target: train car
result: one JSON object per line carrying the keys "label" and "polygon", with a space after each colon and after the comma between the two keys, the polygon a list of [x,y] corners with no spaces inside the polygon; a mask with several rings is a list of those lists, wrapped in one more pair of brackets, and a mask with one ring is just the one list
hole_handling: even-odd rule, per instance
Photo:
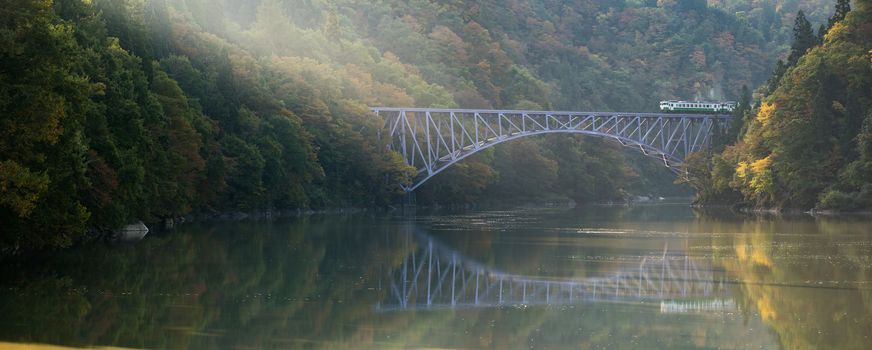
{"label": "train car", "polygon": [[724,101],[720,102],[708,101],[685,101],[669,100],[669,101],[660,101],[660,110],[665,112],[688,113],[713,113],[722,114],[731,113],[736,107],[736,102],[732,101]]}

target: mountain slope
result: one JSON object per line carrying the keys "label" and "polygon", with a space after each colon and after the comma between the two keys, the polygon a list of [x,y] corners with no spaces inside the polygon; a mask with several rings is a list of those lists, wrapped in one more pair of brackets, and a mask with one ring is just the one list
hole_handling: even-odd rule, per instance
{"label": "mountain slope", "polygon": [[[385,206],[402,195],[398,184],[409,181],[413,171],[379,139],[384,122],[367,111],[374,105],[549,109],[653,110],[662,98],[733,97],[741,86],[761,84],[776,57],[768,52],[764,37],[751,26],[700,1],[627,2],[487,1],[417,1],[187,0],[56,0],[14,0],[0,15],[0,133],[0,218],[4,228],[0,241],[4,251],[69,245],[90,231],[105,231],[139,220],[161,222],[191,213],[247,212],[347,206]],[[469,159],[436,178],[419,192],[421,202],[467,203],[487,198],[502,200],[562,196],[582,202],[624,199],[629,193],[662,194],[671,179],[665,171],[611,143],[588,138],[552,137],[514,142]]]}
{"label": "mountain slope", "polygon": [[872,67],[870,53],[872,46],[872,17],[869,1],[855,1],[856,8],[827,32],[823,43],[808,50],[781,78],[774,91],[764,98],[761,105],[747,120],[746,133],[736,145],[728,147],[715,161],[714,183],[727,184],[752,206],[807,209],[817,206],[823,208],[854,209],[871,207],[868,169],[869,151],[869,125],[872,112]]}

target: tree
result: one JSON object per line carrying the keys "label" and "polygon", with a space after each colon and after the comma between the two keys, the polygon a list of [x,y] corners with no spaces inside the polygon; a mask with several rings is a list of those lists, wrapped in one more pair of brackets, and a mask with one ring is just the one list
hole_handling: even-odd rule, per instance
{"label": "tree", "polygon": [[818,43],[810,22],[806,18],[804,13],[801,9],[797,14],[793,30],[793,42],[787,64],[789,66],[794,66],[802,55],[804,55],[807,50],[813,47]]}
{"label": "tree", "polygon": [[824,24],[821,24],[818,29],[817,34],[817,43],[819,44],[823,43],[826,34],[828,29],[827,28]]}
{"label": "tree", "polygon": [[82,56],[82,50],[76,43],[71,26],[62,22],[53,14],[51,1],[27,0],[17,0],[5,3],[0,13],[0,199],[0,253],[12,250],[67,246],[84,232],[89,213],[79,199],[81,192],[87,185],[84,162],[86,150],[82,124],[90,95],[101,88],[75,72],[74,62]]}
{"label": "tree", "polygon": [[850,4],[850,0],[837,0],[836,2],[834,14],[829,18],[826,29],[828,30],[834,26],[836,22],[842,21],[851,10]]}
{"label": "tree", "polygon": [[740,139],[744,135],[746,113],[750,112],[752,108],[752,98],[750,90],[747,85],[743,85],[739,101],[737,106],[734,110],[732,114],[731,124],[726,137],[726,142],[733,143]]}
{"label": "tree", "polygon": [[770,93],[774,92],[784,74],[786,73],[788,66],[783,60],[778,60],[774,69],[773,70],[772,74],[768,80],[766,84],[767,88],[767,92]]}
{"label": "tree", "polygon": [[341,37],[341,30],[339,17],[337,11],[335,7],[331,7],[328,11],[326,19],[323,27],[324,35],[331,40],[338,41]]}

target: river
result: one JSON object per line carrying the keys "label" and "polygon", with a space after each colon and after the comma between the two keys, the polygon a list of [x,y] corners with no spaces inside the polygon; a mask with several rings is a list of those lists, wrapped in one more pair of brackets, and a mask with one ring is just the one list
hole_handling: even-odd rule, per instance
{"label": "river", "polygon": [[685,205],[655,205],[626,208],[530,208],[396,216],[368,214],[330,215],[264,222],[220,222],[189,224],[168,233],[153,233],[136,243],[95,244],[25,260],[6,260],[0,268],[0,348],[35,344],[68,347],[111,346],[129,348],[503,348],[533,349],[580,348],[869,349],[872,343],[872,221],[867,218],[770,217],[696,213]]}

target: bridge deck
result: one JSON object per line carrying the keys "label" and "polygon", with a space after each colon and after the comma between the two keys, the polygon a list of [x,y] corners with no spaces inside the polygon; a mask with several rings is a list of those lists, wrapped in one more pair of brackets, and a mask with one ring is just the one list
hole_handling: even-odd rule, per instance
{"label": "bridge deck", "polygon": [[715,118],[727,120],[731,119],[731,115],[727,114],[699,113],[635,112],[601,111],[597,112],[593,111],[551,111],[529,110],[508,110],[486,109],[466,109],[444,108],[413,108],[391,107],[371,107],[370,110],[375,113],[388,112],[407,112],[454,113],[483,114],[487,115],[502,114],[540,114],[563,115],[583,115],[587,116],[591,115],[600,116],[630,116],[653,117],[697,118],[700,119],[711,118]]}

